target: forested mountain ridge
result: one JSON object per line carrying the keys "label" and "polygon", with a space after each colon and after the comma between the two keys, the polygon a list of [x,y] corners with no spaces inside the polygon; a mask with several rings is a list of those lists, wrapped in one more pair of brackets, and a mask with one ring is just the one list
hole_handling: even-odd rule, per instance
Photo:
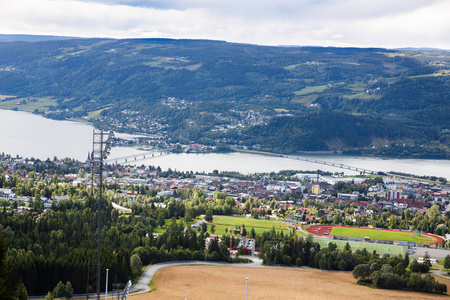
{"label": "forested mountain ridge", "polygon": [[[96,126],[110,127],[118,131],[151,133],[165,131],[174,142],[199,142],[207,144],[260,144],[262,149],[272,149],[264,132],[264,124],[270,123],[267,129],[279,134],[289,117],[314,115],[318,111],[340,111],[339,120],[351,122],[356,114],[364,125],[376,121],[403,134],[394,136],[384,129],[361,141],[362,134],[345,133],[346,138],[335,143],[313,126],[303,129],[322,141],[304,146],[298,141],[305,136],[297,130],[285,131],[286,147],[276,146],[277,151],[285,153],[306,150],[346,150],[368,152],[375,139],[383,139],[391,150],[401,144],[412,146],[420,144],[423,153],[432,153],[442,157],[448,157],[450,142],[449,134],[450,92],[450,53],[437,50],[401,50],[318,47],[273,47],[202,40],[142,39],[114,40],[110,39],[70,39],[30,42],[0,42],[0,96],[0,108],[28,109],[55,119],[88,116]],[[14,96],[23,101],[16,107],[7,96]]]}
{"label": "forested mountain ridge", "polygon": [[51,36],[37,35],[17,34],[0,34],[0,42],[21,42],[19,41],[26,42],[44,41],[53,40],[75,39],[75,37],[61,36]]}
{"label": "forested mountain ridge", "polygon": [[273,119],[265,126],[257,126],[248,131],[249,137],[253,142],[264,145],[274,152],[281,152],[286,151],[290,153],[294,153],[302,151],[329,150],[336,151],[345,148],[357,148],[372,144],[377,139],[385,139],[389,140],[404,139],[419,139],[426,140],[427,134],[434,134],[430,129],[424,132],[395,126],[393,123],[374,118],[349,115],[340,112],[323,111],[301,116],[291,117],[281,117]]}

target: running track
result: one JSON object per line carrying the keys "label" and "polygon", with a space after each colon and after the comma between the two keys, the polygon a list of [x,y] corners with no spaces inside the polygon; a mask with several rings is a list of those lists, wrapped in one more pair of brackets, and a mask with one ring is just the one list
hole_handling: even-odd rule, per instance
{"label": "running track", "polygon": [[[314,235],[323,236],[331,236],[331,231],[333,227],[341,227],[345,228],[345,226],[331,225],[319,225],[315,226],[311,226],[307,228],[306,227],[306,231]],[[354,227],[352,228],[358,228],[367,230],[388,231],[393,232],[391,231],[402,232],[409,232],[412,234],[414,233],[410,231],[395,230],[383,229],[376,228]],[[441,237],[433,234],[427,233],[422,233],[420,234],[425,235],[430,237],[436,240],[439,244],[443,242],[444,239]],[[433,243],[429,243],[430,245],[434,245],[435,243],[434,241]],[[422,243],[417,243],[420,244]]]}

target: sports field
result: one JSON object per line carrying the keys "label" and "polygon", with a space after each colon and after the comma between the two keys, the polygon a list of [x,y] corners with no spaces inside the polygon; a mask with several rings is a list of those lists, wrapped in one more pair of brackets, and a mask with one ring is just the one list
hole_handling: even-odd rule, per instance
{"label": "sports field", "polygon": [[330,236],[337,236],[363,238],[367,237],[371,239],[375,239],[397,241],[409,241],[421,244],[429,244],[442,243],[443,239],[438,236],[426,233],[419,233],[410,231],[406,231],[383,229],[371,228],[351,227],[331,225],[319,225],[317,226],[311,226],[306,229],[309,232],[315,235],[332,237]]}
{"label": "sports field", "polygon": [[[396,255],[400,254],[403,255],[406,251],[406,246],[394,245],[381,244],[373,243],[360,242],[348,241],[350,245],[352,251],[357,250],[357,249],[361,250],[365,248],[367,251],[371,253],[375,250],[379,254],[387,254]],[[338,249],[344,249],[345,245],[346,245],[347,241],[338,240],[334,240],[319,238],[315,238],[314,241],[320,244],[321,247],[327,247],[330,242],[331,242],[337,245]]]}
{"label": "sports field", "polygon": [[330,235],[350,237],[359,237],[361,238],[368,237],[371,239],[377,239],[399,241],[410,241],[418,243],[434,243],[437,241],[433,238],[422,234],[420,235],[413,232],[406,231],[384,230],[370,229],[350,227],[333,227]]}
{"label": "sports field", "polygon": [[[215,230],[215,234],[224,234],[226,227],[230,228],[234,228],[237,226],[241,227],[244,224],[248,234],[253,227],[257,234],[260,234],[265,231],[270,231],[274,227],[276,231],[282,231],[286,234],[287,233],[291,233],[292,229],[286,226],[285,222],[276,220],[272,220],[258,219],[238,217],[226,216],[215,216],[212,223],[216,224]],[[208,225],[208,230],[210,233],[210,225]],[[300,233],[297,234],[300,236]]]}

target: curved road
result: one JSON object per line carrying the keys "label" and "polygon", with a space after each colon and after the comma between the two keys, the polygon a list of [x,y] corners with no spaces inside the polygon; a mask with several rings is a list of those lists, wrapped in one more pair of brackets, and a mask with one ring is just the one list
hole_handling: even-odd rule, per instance
{"label": "curved road", "polygon": [[442,270],[435,270],[430,272],[433,275],[438,276],[446,279],[450,279],[450,277],[446,274],[449,272]]}
{"label": "curved road", "polygon": [[175,266],[194,265],[211,265],[215,266],[220,265],[224,266],[241,267],[262,267],[262,262],[259,258],[246,256],[241,256],[241,258],[246,258],[250,259],[253,263],[229,263],[223,262],[201,261],[180,261],[164,262],[152,265],[147,268],[144,272],[140,279],[136,284],[132,286],[130,290],[129,295],[134,294],[145,293],[150,291],[149,283],[150,283],[156,273],[160,270],[164,268]]}
{"label": "curved road", "polygon": [[[128,295],[144,293],[149,292],[150,290],[149,284],[157,272],[158,271],[164,268],[175,266],[192,265],[207,265],[218,266],[220,265],[224,266],[243,267],[268,267],[262,265],[262,260],[256,257],[244,256],[239,256],[242,258],[247,258],[253,262],[251,263],[228,263],[224,262],[202,261],[180,261],[164,262],[156,264],[150,266],[146,269],[138,282],[130,288]],[[47,296],[43,295],[41,296],[30,296],[29,299],[36,300],[42,300]],[[86,298],[86,294],[74,294],[73,298],[77,299]],[[89,294],[89,298],[94,299],[97,295],[93,293]],[[101,293],[102,300],[105,296],[105,293]],[[112,296],[112,292],[108,291],[108,296]]]}

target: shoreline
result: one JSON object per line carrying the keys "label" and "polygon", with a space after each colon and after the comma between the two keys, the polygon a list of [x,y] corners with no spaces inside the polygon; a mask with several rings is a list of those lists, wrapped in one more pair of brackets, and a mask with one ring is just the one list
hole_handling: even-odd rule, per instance
{"label": "shoreline", "polygon": [[[448,160],[440,158],[427,158],[405,157],[392,157],[355,154],[345,154],[340,152],[328,151],[305,151],[292,155],[303,156],[301,155],[310,156],[325,156],[323,160],[331,160],[335,159],[340,160],[350,159],[355,159],[355,165],[358,160],[360,165],[365,163],[364,159],[385,161],[388,160],[398,161],[399,163],[411,161],[413,162],[428,161],[432,164],[440,164],[440,162],[448,163]],[[87,120],[80,118],[74,118],[63,120],[58,120],[47,118],[43,115],[24,110],[8,109],[1,109],[4,111],[12,114],[15,112],[20,112],[23,114],[31,114],[39,117],[43,117],[50,121],[66,121],[84,125],[93,128],[93,124]],[[432,176],[450,178],[447,172],[438,172],[437,175],[433,175],[433,169],[425,170],[415,172],[412,170],[402,169],[397,169],[394,167],[385,172],[406,173],[418,176],[416,177],[425,176]],[[263,157],[269,157],[276,158],[285,156],[285,154],[274,153],[256,150],[246,150],[238,149],[233,152],[242,154],[255,155],[259,155]],[[141,135],[117,132],[118,137],[126,139],[144,137],[146,135]],[[120,137],[120,133],[128,136],[126,137]],[[347,164],[352,165],[352,161],[348,161]],[[58,156],[66,156],[61,154],[55,154]],[[4,151],[8,153],[9,152],[5,147]],[[21,156],[25,156],[23,154],[19,153]],[[398,175],[405,176],[404,174],[400,174]],[[32,156],[30,153],[28,156]]]}

